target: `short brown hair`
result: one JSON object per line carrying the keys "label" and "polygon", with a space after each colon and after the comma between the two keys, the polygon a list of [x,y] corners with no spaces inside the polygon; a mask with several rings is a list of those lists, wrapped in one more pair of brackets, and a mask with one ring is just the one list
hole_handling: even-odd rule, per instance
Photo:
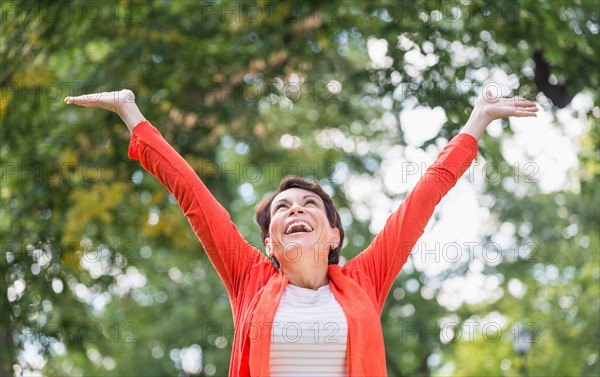
{"label": "short brown hair", "polygon": [[310,191],[316,194],[323,200],[327,217],[331,227],[339,228],[340,238],[337,247],[329,252],[328,259],[328,264],[339,264],[340,252],[344,239],[344,232],[339,214],[331,198],[323,189],[319,184],[309,182],[297,176],[287,176],[281,181],[277,190],[258,204],[255,211],[255,218],[261,230],[261,235],[263,243],[269,235],[269,228],[271,220],[271,205],[275,197],[282,192],[292,188],[298,188]]}

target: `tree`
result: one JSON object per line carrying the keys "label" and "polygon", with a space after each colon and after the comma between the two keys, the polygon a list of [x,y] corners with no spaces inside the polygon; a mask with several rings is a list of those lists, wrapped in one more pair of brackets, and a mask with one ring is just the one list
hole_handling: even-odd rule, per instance
{"label": "tree", "polygon": [[[406,131],[415,125],[400,123],[400,112],[416,107],[443,108],[447,121],[436,135],[418,147],[431,152],[451,138],[465,122],[474,97],[485,83],[545,102],[552,111],[565,107],[576,94],[583,93],[594,101],[580,115],[598,124],[598,7],[596,2],[509,1],[456,3],[422,1],[280,2],[117,2],[103,3],[15,1],[2,5],[1,136],[2,205],[0,226],[3,256],[0,270],[6,290],[0,299],[2,331],[2,375],[9,374],[13,365],[50,374],[192,374],[221,375],[227,372],[232,326],[225,292],[179,209],[163,187],[126,157],[129,135],[115,115],[65,107],[60,100],[67,95],[129,87],[135,90],[142,109],[199,173],[251,242],[260,244],[256,225],[251,222],[253,206],[285,175],[294,173],[321,181],[334,195],[350,236],[342,254],[349,259],[367,245],[373,234],[369,219],[376,216],[370,202],[353,202],[350,182],[370,181],[390,198],[388,211],[406,195],[385,185],[381,161],[394,145],[406,146]],[[534,308],[505,295],[492,307],[511,321],[534,321],[548,335],[545,348],[533,347],[531,353],[584,344],[588,354],[561,364],[535,363],[539,370],[567,374],[597,372],[598,362],[590,352],[599,344],[579,338],[580,334],[598,332],[596,311],[576,302],[597,303],[597,255],[588,252],[566,253],[566,247],[597,250],[597,160],[597,126],[585,139],[580,160],[587,175],[579,192],[543,195],[529,185],[526,211],[505,204],[524,200],[500,184],[487,183],[485,193],[496,200],[489,213],[500,222],[529,223],[530,233],[516,240],[545,245],[536,256],[541,264],[516,261],[486,267],[485,274],[503,276],[502,287],[517,279],[527,285],[526,297],[543,302],[560,293],[568,305],[549,308],[556,322],[576,306],[580,308],[571,335],[549,330],[548,312],[523,319]],[[441,305],[433,281],[466,274],[467,266],[460,265],[435,279],[409,267],[401,273],[382,317],[388,355],[388,370],[395,375],[429,374],[449,360],[462,361],[468,345],[458,341],[446,345],[434,336],[412,336],[404,323],[429,330],[453,313],[462,321],[491,312],[490,305],[464,306],[454,312]],[[553,284],[535,279],[539,265],[555,265],[561,275],[571,267],[582,275]],[[485,161],[504,162],[501,138],[486,134],[479,147]],[[578,221],[566,216],[558,224],[551,205],[561,196],[567,212],[577,213]],[[480,354],[466,373],[485,370],[485,356]],[[565,237],[561,229],[579,223],[577,236]],[[502,85],[494,84],[498,71],[506,72]],[[42,354],[41,358],[26,357],[23,348]],[[505,121],[501,135],[512,135],[512,128]],[[202,356],[202,369],[190,362]],[[497,358],[488,369],[499,372]],[[423,294],[423,287],[431,288],[435,295]]]}

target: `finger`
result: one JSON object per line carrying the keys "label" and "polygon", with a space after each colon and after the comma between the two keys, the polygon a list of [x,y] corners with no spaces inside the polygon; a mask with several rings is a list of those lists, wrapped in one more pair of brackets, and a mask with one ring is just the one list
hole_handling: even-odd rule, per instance
{"label": "finger", "polygon": [[510,99],[516,103],[523,104],[534,104],[536,103],[523,97],[517,96],[516,96]]}
{"label": "finger", "polygon": [[491,99],[495,100],[493,102],[498,102],[498,101],[502,104],[506,105],[527,106],[536,106],[535,102],[533,102],[522,97],[517,96],[508,98],[495,98],[490,94],[492,93],[488,91],[486,94],[487,96],[483,98],[487,100],[488,100],[488,102],[492,102],[493,101],[489,101]]}
{"label": "finger", "polygon": [[94,93],[92,94],[87,94],[80,96],[69,96],[65,98],[65,102],[68,104],[85,105],[93,103],[99,101],[103,93]]}
{"label": "finger", "polygon": [[507,99],[507,104],[511,103],[514,107],[519,108],[537,108],[537,107],[536,103],[528,100],[522,97],[514,97],[510,99]]}
{"label": "finger", "polygon": [[67,96],[66,98],[65,96],[64,102],[70,104],[72,104],[76,102],[77,101],[77,97],[71,96]]}
{"label": "finger", "polygon": [[512,96],[512,100],[516,102],[531,102],[529,101],[523,97],[517,96],[513,97]]}
{"label": "finger", "polygon": [[71,96],[69,96],[64,99],[64,101],[65,103],[70,104],[79,104],[81,102],[80,98]]}
{"label": "finger", "polygon": [[517,102],[512,104],[513,109],[515,109],[519,111],[531,111],[536,112],[539,110],[536,104],[531,102]]}
{"label": "finger", "polygon": [[539,110],[537,106],[516,106],[513,108],[517,111],[534,112],[540,111]]}
{"label": "finger", "polygon": [[69,104],[73,104],[77,102],[79,98],[80,97],[71,96],[67,96],[64,101]]}
{"label": "finger", "polygon": [[535,104],[535,103],[526,99],[522,97],[513,97],[511,98],[504,98],[502,99],[504,103],[511,104],[509,103],[522,105],[529,104]]}
{"label": "finger", "polygon": [[516,103],[533,103],[533,101],[531,101],[522,97],[513,97],[508,99]]}
{"label": "finger", "polygon": [[512,116],[517,117],[537,117],[537,115],[535,112],[527,111],[518,111]]}

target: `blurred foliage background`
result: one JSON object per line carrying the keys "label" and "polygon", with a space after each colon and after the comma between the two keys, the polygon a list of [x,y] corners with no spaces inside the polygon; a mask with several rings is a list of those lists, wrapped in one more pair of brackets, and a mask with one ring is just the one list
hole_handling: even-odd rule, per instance
{"label": "blurred foliage background", "polygon": [[[380,224],[410,190],[397,161],[412,162],[415,151],[434,156],[465,122],[474,101],[485,85],[508,95],[520,95],[539,103],[544,116],[528,127],[542,127],[561,137],[558,149],[539,159],[540,145],[550,145],[543,134],[513,148],[522,127],[512,121],[497,122],[481,140],[477,162],[504,168],[501,179],[469,180],[468,186],[477,187],[477,234],[466,240],[445,233],[443,242],[476,245],[470,258],[458,258],[434,274],[410,260],[392,289],[382,317],[389,373],[394,376],[490,375],[599,376],[600,303],[599,212],[599,102],[600,10],[598,1],[172,1],[131,2],[7,1],[1,2],[0,71],[1,167],[0,374],[61,376],[188,375],[223,376],[228,372],[233,326],[226,292],[172,196],[136,162],[127,158],[129,132],[115,114],[63,105],[64,96],[132,88],[145,115],[190,163],[229,212],[245,237],[260,247],[259,229],[253,221],[253,207],[288,173],[318,180],[333,194],[349,236],[342,252],[346,260],[365,248]],[[527,167],[559,174],[564,150],[576,157],[560,187],[544,188]],[[441,115],[440,127],[427,137],[424,129],[435,112]],[[460,289],[476,290],[476,300],[461,300]],[[427,230],[434,230],[443,217],[437,211]],[[516,353],[514,343],[528,346],[526,352]],[[409,135],[421,135],[421,141],[410,141]]]}

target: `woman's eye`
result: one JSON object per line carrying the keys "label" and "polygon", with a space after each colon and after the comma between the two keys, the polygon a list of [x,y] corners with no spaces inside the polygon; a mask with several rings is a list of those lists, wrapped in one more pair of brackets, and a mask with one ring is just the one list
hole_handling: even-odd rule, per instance
{"label": "woman's eye", "polygon": [[310,199],[311,200],[307,200],[305,204],[305,205],[310,204],[316,205],[316,202],[314,200]]}

